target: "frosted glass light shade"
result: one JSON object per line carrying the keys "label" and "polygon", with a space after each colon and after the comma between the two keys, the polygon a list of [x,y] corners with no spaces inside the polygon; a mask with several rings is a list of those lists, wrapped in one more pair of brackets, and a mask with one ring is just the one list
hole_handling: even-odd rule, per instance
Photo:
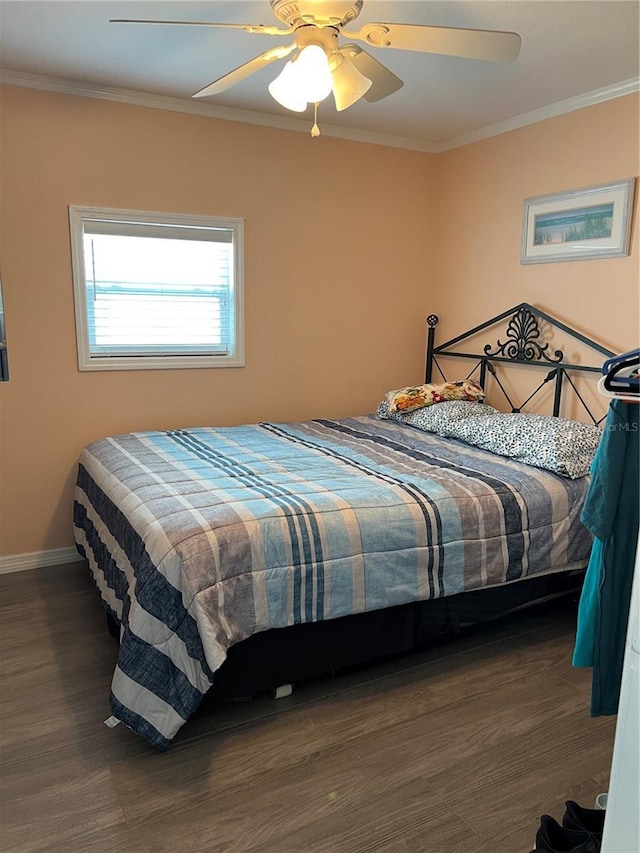
{"label": "frosted glass light shade", "polygon": [[280,74],[267,88],[276,101],[286,108],[298,112],[304,111],[308,103],[315,103],[325,99],[332,92],[333,80],[326,53],[322,47],[313,44],[305,47],[294,61],[289,61]]}
{"label": "frosted glass light shade", "polygon": [[303,112],[307,106],[307,102],[299,90],[296,80],[296,71],[293,63],[289,60],[277,78],[269,84],[268,90],[272,97],[285,108],[297,112]]}
{"label": "frosted glass light shade", "polygon": [[318,45],[312,44],[304,47],[294,65],[297,76],[297,85],[308,103],[315,103],[323,100],[332,92],[332,77],[327,57],[323,48]]}
{"label": "frosted glass light shade", "polygon": [[349,107],[364,95],[372,85],[372,81],[363,75],[348,58],[344,57],[332,73],[334,98],[337,110],[341,111]]}

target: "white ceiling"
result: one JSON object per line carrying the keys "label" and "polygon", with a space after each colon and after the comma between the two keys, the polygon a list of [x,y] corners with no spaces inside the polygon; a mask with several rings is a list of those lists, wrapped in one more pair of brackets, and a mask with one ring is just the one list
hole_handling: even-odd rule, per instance
{"label": "white ceiling", "polygon": [[[516,117],[544,115],[554,105],[566,101],[556,112],[629,91],[636,91],[640,67],[640,1],[631,0],[449,0],[435,2],[366,0],[359,18],[347,28],[355,31],[365,23],[378,21],[514,31],[522,36],[521,54],[514,63],[481,61],[388,49],[366,48],[405,82],[404,89],[375,104],[361,101],[339,114],[330,99],[320,105],[320,123],[357,138],[357,134],[399,139],[424,150],[437,150],[518,122]],[[105,2],[101,0],[0,0],[0,67],[11,73],[1,79],[29,85],[28,75],[74,82],[104,90],[119,89],[179,99],[192,107],[191,95],[213,80],[269,48],[291,41],[242,31],[194,27],[110,24],[110,17],[183,19],[277,25],[267,0],[211,2],[155,0]],[[310,122],[283,109],[268,95],[267,86],[285,63],[282,59],[220,95],[205,100],[230,118],[229,108],[244,111],[241,117],[267,123],[301,129]]]}

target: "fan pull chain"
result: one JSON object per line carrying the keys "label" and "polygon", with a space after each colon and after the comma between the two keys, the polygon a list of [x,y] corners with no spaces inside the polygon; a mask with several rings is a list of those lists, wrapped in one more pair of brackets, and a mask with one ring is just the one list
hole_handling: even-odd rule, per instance
{"label": "fan pull chain", "polygon": [[314,107],[314,124],[311,130],[311,135],[314,139],[318,137],[322,134],[317,123],[318,106],[318,102],[315,102]]}

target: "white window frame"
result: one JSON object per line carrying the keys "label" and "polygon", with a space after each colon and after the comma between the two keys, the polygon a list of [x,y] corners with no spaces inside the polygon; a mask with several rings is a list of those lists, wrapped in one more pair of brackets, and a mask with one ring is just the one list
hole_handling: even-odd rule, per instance
{"label": "white window frame", "polygon": [[[225,218],[195,215],[112,209],[70,205],[69,212],[73,283],[79,371],[244,367],[244,350],[244,219]],[[230,229],[233,233],[233,275],[231,319],[233,330],[230,352],[223,354],[191,355],[187,354],[147,355],[134,356],[126,355],[95,355],[90,352],[86,290],[84,247],[84,221],[99,220],[113,222],[186,226]]]}

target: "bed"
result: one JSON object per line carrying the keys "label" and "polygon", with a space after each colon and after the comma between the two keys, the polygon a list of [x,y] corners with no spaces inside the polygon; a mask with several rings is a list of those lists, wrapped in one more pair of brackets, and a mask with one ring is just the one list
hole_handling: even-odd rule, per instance
{"label": "bed", "polygon": [[[599,366],[567,363],[561,350],[550,351],[540,337],[540,323],[571,336],[606,358],[612,353],[544,313],[524,303],[441,345],[435,346],[436,316],[430,316],[424,389],[449,387],[440,364],[449,356],[474,360],[470,373],[456,384],[453,398],[402,409],[399,393],[386,395],[376,413],[347,418],[144,432],[104,438],[84,448],[79,461],[74,506],[74,530],[77,549],[87,559],[111,625],[121,642],[110,695],[113,717],[163,751],[207,695],[243,695],[412,648],[445,627],[482,620],[576,585],[576,574],[587,566],[592,541],[578,519],[600,430],[571,375],[599,374]],[[506,394],[498,369],[511,363],[544,370],[540,388],[553,387],[553,416],[531,421],[509,400],[507,415],[460,390],[493,382]],[[565,386],[577,393],[593,423],[582,425],[559,418]],[[486,345],[480,353],[460,350],[461,343],[506,322],[506,344]],[[498,436],[498,446],[486,445],[487,435]],[[432,382],[437,370],[444,382]]]}

